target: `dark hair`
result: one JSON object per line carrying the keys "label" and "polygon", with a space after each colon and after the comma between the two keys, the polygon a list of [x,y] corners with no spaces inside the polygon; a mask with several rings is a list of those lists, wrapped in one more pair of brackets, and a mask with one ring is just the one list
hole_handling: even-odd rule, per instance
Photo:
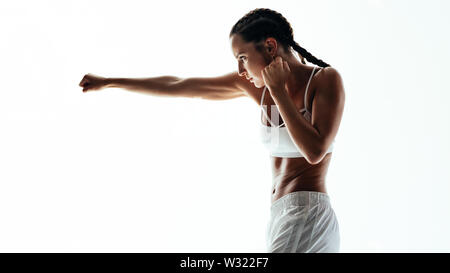
{"label": "dark hair", "polygon": [[[288,52],[290,46],[295,50],[303,57],[310,62],[322,67],[329,67],[330,65],[317,58],[300,46],[294,41],[292,29],[289,22],[279,13],[269,9],[259,8],[251,11],[241,18],[232,28],[229,37],[233,35],[238,34],[242,37],[245,42],[253,42],[257,44],[263,41],[269,37],[274,37],[286,52]],[[260,51],[263,49],[262,45],[257,45],[256,49]],[[302,63],[305,63],[302,58]]]}

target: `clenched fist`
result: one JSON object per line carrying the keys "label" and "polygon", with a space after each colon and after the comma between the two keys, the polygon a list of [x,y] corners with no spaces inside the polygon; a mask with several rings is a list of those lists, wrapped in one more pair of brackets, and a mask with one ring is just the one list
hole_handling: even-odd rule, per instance
{"label": "clenched fist", "polygon": [[262,72],[263,80],[265,84],[273,96],[273,92],[279,92],[285,89],[285,85],[289,76],[291,72],[288,63],[281,58],[283,57],[277,56],[271,63],[264,68]]}
{"label": "clenched fist", "polygon": [[92,90],[100,90],[106,87],[106,79],[107,78],[98,76],[89,73],[85,75],[79,84],[80,87],[83,87],[83,92],[86,92]]}

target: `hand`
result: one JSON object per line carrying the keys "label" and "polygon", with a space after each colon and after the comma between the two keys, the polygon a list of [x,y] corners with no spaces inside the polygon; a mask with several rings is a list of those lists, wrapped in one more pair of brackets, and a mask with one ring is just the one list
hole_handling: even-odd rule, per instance
{"label": "hand", "polygon": [[85,75],[79,84],[80,87],[83,87],[83,92],[86,92],[90,90],[98,90],[102,89],[106,87],[106,79],[107,78],[98,76],[88,73],[90,74]]}
{"label": "hand", "polygon": [[267,66],[263,69],[262,74],[263,79],[266,85],[270,92],[278,92],[285,89],[285,85],[288,77],[291,72],[287,62],[282,60],[283,59],[279,56]]}

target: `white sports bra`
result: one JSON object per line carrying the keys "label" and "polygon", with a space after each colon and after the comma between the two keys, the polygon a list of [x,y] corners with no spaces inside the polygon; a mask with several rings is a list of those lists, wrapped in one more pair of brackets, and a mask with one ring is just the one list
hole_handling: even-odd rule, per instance
{"label": "white sports bra", "polygon": [[[264,113],[266,118],[272,126],[267,126],[261,122],[261,135],[262,141],[264,145],[269,151],[271,156],[278,157],[295,158],[300,157],[304,157],[300,149],[295,145],[290,136],[286,127],[287,126],[281,127],[284,123],[278,126],[274,125],[264,109],[264,107],[268,107],[262,105],[265,93],[267,87],[265,87],[262,96],[260,105],[263,113]],[[306,105],[306,100],[308,88],[313,75],[315,70],[317,66],[314,66],[306,87],[304,99],[304,103],[305,107],[299,110],[302,112],[304,111],[303,117],[311,123],[312,114],[307,110]],[[279,115],[277,106],[273,105],[271,108],[272,117],[274,112],[276,112],[276,118]],[[328,149],[326,153],[331,153],[334,145],[334,140]],[[277,110],[272,112],[272,109]],[[262,121],[262,114],[261,119]]]}

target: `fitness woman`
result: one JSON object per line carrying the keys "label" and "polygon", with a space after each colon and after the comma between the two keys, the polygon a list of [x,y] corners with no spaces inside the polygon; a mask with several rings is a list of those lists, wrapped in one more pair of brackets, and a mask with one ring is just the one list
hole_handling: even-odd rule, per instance
{"label": "fitness woman", "polygon": [[[260,126],[262,142],[270,153],[273,185],[270,217],[266,229],[267,252],[339,252],[340,244],[339,225],[326,190],[325,179],[332,155],[334,140],[338,132],[344,109],[345,95],[342,78],[337,70],[311,54],[294,41],[293,32],[289,22],[278,12],[268,9],[255,9],[246,14],[232,28],[229,36],[232,52],[238,63],[238,71],[211,78],[182,78],[170,76],[137,79],[123,78],[105,78],[90,74],[85,75],[79,85],[83,88],[83,92],[111,87],[155,95],[223,100],[246,96],[252,99],[261,106],[261,115]],[[298,54],[298,59],[294,54],[293,48]],[[314,66],[307,65],[305,59]]]}

